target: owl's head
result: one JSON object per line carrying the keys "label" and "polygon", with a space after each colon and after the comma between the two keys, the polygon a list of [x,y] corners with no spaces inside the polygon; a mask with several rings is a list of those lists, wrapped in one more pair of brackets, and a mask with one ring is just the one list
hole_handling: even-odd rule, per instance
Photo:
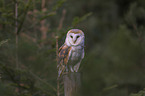
{"label": "owl's head", "polygon": [[73,46],[77,46],[84,43],[84,34],[81,30],[77,29],[72,29],[68,31],[67,36],[65,42],[66,44],[67,42],[67,45]]}

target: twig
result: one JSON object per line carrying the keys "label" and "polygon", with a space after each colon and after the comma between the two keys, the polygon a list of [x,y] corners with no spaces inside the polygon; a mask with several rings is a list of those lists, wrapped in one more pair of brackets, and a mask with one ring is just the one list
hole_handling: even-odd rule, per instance
{"label": "twig", "polygon": [[34,38],[24,33],[20,33],[20,36],[26,37],[28,40],[32,40],[35,44],[37,42],[36,39],[37,38]]}
{"label": "twig", "polygon": [[[56,55],[57,67],[58,65],[58,36],[54,37],[56,38]],[[60,96],[60,85],[59,87],[60,83],[59,85],[59,79],[57,77],[57,96]]]}
{"label": "twig", "polygon": [[62,14],[62,16],[59,23],[58,30],[58,31],[62,28],[64,19],[65,19],[66,11],[66,9],[63,9]]}
{"label": "twig", "polygon": [[[40,45],[42,45],[43,46],[47,37],[47,35],[48,27],[46,26],[45,25],[46,20],[44,19],[40,22],[41,26],[40,29],[42,36],[41,34],[41,39],[42,41]],[[46,12],[47,10],[45,7],[45,0],[42,0],[41,9],[42,7],[42,12]],[[44,15],[44,14],[43,13],[43,15]]]}
{"label": "twig", "polygon": [[18,24],[17,20],[18,18],[18,4],[19,3],[15,2],[15,19],[16,19],[15,23],[15,27],[16,39],[16,68],[18,69],[19,66],[18,61],[18,36],[17,31],[18,33]]}
{"label": "twig", "polygon": [[137,26],[134,24],[132,24],[133,27],[136,32],[137,35],[140,41],[142,40],[141,35],[142,33],[138,31]]}
{"label": "twig", "polygon": [[44,6],[45,8],[45,0],[42,0],[41,6],[43,10]]}
{"label": "twig", "polygon": [[58,36],[54,37],[56,38],[56,59],[58,65]]}

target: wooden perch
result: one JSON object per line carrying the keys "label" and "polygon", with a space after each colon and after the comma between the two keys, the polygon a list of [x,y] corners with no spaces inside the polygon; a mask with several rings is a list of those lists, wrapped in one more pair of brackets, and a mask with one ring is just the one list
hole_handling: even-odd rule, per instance
{"label": "wooden perch", "polygon": [[80,96],[80,92],[81,82],[81,78],[80,80],[81,74],[77,72],[75,73],[70,73],[63,76],[64,88],[64,96]]}

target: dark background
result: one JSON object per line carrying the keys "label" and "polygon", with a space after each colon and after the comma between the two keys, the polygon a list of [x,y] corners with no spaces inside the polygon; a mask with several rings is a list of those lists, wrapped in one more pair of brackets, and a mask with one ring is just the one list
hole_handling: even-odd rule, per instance
{"label": "dark background", "polygon": [[[56,36],[58,36],[59,48],[64,42],[65,36],[68,30],[74,28],[82,29],[85,34],[85,57],[82,62],[79,70],[82,74],[82,96],[143,96],[145,93],[144,89],[145,87],[145,39],[145,0],[0,0],[0,78],[0,96],[56,96],[56,88],[57,84],[56,81],[57,77],[56,60]],[[61,89],[62,95],[63,96],[63,89]]]}

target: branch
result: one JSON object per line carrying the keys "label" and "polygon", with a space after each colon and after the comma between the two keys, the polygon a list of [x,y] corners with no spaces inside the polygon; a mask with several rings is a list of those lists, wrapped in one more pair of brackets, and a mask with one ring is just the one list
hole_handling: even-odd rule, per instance
{"label": "branch", "polygon": [[59,23],[58,30],[58,31],[62,29],[64,18],[65,20],[66,10],[67,9],[63,9],[62,16]]}

